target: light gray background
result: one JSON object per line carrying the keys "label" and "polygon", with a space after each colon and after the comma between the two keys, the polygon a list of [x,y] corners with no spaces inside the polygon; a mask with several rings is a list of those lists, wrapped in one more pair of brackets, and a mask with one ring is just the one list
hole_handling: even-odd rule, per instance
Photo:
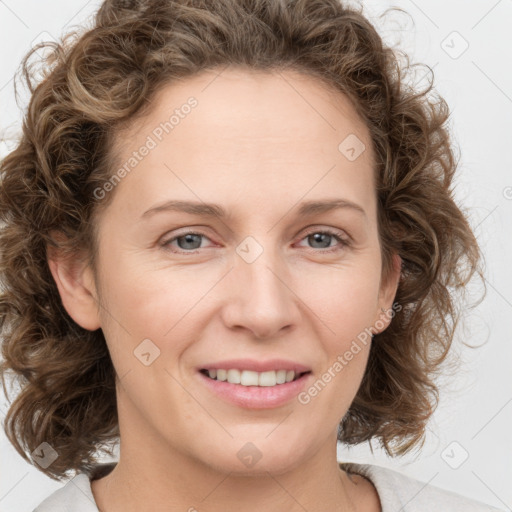
{"label": "light gray background", "polygon": [[[464,361],[461,371],[446,381],[441,390],[441,403],[431,423],[427,441],[421,453],[414,453],[399,459],[390,459],[374,444],[374,455],[366,445],[349,450],[339,446],[339,460],[373,463],[396,469],[421,480],[508,510],[512,508],[512,440],[510,433],[512,422],[512,334],[512,274],[509,267],[512,254],[512,159],[510,150],[512,145],[512,32],[509,25],[512,18],[512,0],[458,1],[397,1],[373,0],[364,2],[366,13],[374,22],[387,42],[399,44],[416,61],[428,64],[434,69],[436,88],[452,108],[450,126],[462,153],[456,191],[457,200],[469,209],[471,221],[484,251],[487,264],[487,298],[468,318],[465,330],[459,330],[458,336],[476,344],[489,340],[484,347],[474,350],[463,348],[457,349]],[[73,27],[83,24],[100,4],[99,0],[0,0],[0,139],[0,156],[4,156],[13,146],[22,114],[15,103],[12,77],[22,57],[34,42],[59,37]],[[0,511],[31,511],[45,497],[64,484],[47,478],[36,468],[23,461],[0,431]],[[401,6],[410,16],[392,14],[386,22],[376,17],[390,6]],[[0,396],[1,418],[5,416],[7,402]],[[427,72],[427,68],[420,68],[418,79]],[[404,30],[398,32],[398,22]]]}

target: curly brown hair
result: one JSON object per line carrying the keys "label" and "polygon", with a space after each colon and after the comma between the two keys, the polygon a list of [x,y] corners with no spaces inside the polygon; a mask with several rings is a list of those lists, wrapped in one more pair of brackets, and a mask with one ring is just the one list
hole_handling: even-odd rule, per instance
{"label": "curly brown hair", "polygon": [[18,146],[1,161],[0,219],[3,224],[0,234],[0,333],[2,337],[2,384],[7,395],[4,375],[11,372],[21,386],[3,421],[6,434],[23,459],[44,441],[50,444],[60,456],[48,467],[40,469],[51,478],[60,479],[70,470],[88,471],[97,461],[96,454],[119,436],[115,389],[115,372],[101,328],[91,332],[77,325],[65,311],[46,259],[49,245],[70,255],[84,248],[93,271],[98,247],[94,220],[113,198],[113,192],[99,202],[92,194],[104,184],[117,166],[113,149],[116,133],[148,110],[152,98],[163,86],[207,70],[230,66],[267,71],[291,69],[319,79],[322,83],[347,95],[370,130],[374,150],[379,224],[384,277],[390,272],[394,252],[403,260],[396,300],[400,305],[388,329],[374,337],[365,374],[357,394],[339,428],[338,440],[349,445],[377,439],[390,456],[402,455],[424,441],[426,425],[439,400],[435,380],[452,344],[464,288],[475,273],[482,276],[480,250],[465,215],[453,198],[452,181],[457,165],[446,123],[450,114],[446,102],[433,91],[433,77],[422,91],[404,84],[413,66],[403,52],[386,45],[362,11],[333,0],[108,0],[98,9],[92,28],[68,34],[60,43],[47,43],[53,50],[41,63],[47,74],[37,83],[32,78],[31,59],[38,46],[24,57],[21,69],[32,93]]}

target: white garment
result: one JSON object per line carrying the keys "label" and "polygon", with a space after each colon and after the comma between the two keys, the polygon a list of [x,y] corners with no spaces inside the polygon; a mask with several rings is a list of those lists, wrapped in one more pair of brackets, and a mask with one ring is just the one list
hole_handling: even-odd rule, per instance
{"label": "white garment", "polygon": [[[498,509],[460,495],[414,479],[396,471],[376,465],[349,463],[341,463],[340,467],[345,471],[362,475],[371,481],[378,492],[383,512],[504,512],[504,510]],[[106,475],[115,467],[116,463],[98,464],[91,473],[80,473],[71,479],[61,488],[54,492],[41,503],[33,512],[99,512],[91,490],[90,475],[95,479]]]}

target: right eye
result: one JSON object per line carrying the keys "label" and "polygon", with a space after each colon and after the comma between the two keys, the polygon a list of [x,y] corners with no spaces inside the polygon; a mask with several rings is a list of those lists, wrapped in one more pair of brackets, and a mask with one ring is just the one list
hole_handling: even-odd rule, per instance
{"label": "right eye", "polygon": [[[201,245],[202,238],[209,239],[206,235],[197,232],[189,231],[173,237],[166,241],[161,244],[163,248],[168,248],[173,252],[195,253],[198,249],[202,248]],[[178,244],[178,250],[171,249],[173,241]]]}

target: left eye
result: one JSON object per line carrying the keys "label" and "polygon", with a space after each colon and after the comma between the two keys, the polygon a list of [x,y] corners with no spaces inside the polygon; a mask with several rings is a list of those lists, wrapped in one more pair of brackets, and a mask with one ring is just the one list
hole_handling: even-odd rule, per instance
{"label": "left eye", "polygon": [[[324,230],[322,231],[313,231],[306,235],[303,239],[311,240],[315,244],[320,244],[320,247],[314,247],[312,248],[329,249],[321,252],[332,252],[340,249],[348,245],[348,241],[340,236],[337,232],[335,232],[328,230]],[[338,246],[331,246],[330,243],[333,239],[338,242]],[[325,242],[328,245],[324,246]]]}
{"label": "left eye", "polygon": [[[336,232],[328,230],[323,230],[319,231],[312,231],[305,235],[301,240],[308,240],[314,244],[320,244],[316,247],[311,247],[308,249],[327,249],[320,252],[333,252],[349,245],[348,240],[344,239]],[[182,249],[176,251],[172,250],[172,252],[193,252],[193,251],[201,248],[201,239],[204,238],[209,239],[206,235],[195,232],[189,232],[174,237],[165,242],[161,243],[163,247],[170,247],[173,242],[178,243],[178,249]],[[333,240],[337,241],[338,245],[332,246],[330,245]]]}

